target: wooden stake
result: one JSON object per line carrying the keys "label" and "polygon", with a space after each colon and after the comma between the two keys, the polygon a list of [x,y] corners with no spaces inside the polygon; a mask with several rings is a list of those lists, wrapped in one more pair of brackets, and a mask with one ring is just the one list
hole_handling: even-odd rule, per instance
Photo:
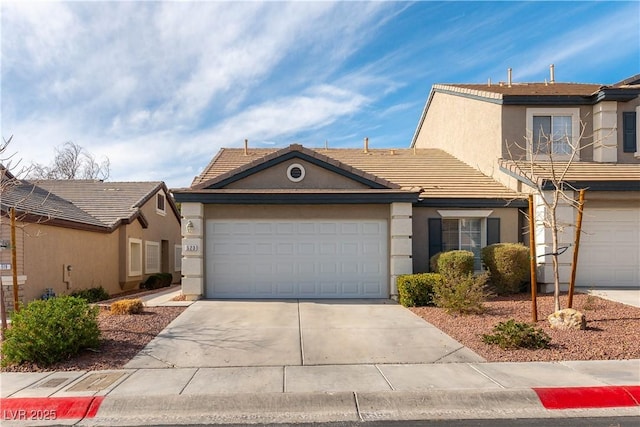
{"label": "wooden stake", "polygon": [[530,276],[531,286],[532,308],[532,321],[537,323],[537,276],[536,272],[537,266],[536,258],[535,229],[535,213],[533,199],[533,195],[529,195],[528,199],[529,207],[529,231],[530,261]]}
{"label": "wooden stake", "polygon": [[571,275],[569,284],[568,299],[568,308],[572,308],[574,291],[575,287],[575,282],[577,267],[582,222],[585,190],[581,189],[579,193],[578,206],[578,211],[576,223],[575,242],[575,246],[573,254],[572,264],[571,269]]}

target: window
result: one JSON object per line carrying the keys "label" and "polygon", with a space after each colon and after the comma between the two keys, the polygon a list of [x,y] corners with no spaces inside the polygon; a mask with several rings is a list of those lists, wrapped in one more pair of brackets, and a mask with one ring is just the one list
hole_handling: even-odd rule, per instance
{"label": "window", "polygon": [[166,213],[166,199],[165,195],[160,192],[156,194],[156,211],[158,214],[165,215]]}
{"label": "window", "polygon": [[129,270],[128,274],[130,277],[142,275],[142,240],[133,238],[129,238]]}
{"label": "window", "polygon": [[482,231],[484,219],[476,218],[468,218],[452,219],[446,218],[442,220],[442,243],[444,251],[457,250],[466,250],[474,253],[475,260],[474,265],[474,270],[481,270],[482,266],[480,254],[482,243]]}
{"label": "window", "polygon": [[174,245],[174,271],[181,271],[182,257],[182,249],[181,245]]}
{"label": "window", "polygon": [[623,112],[623,152],[628,153],[634,153],[639,150],[637,150],[637,133],[636,112]]}
{"label": "window", "polygon": [[527,148],[527,156],[552,155],[556,158],[568,157],[571,153],[579,135],[579,109],[568,109],[527,109],[527,134],[529,146]]}
{"label": "window", "polygon": [[428,224],[429,242],[429,259],[440,252],[454,250],[467,250],[473,253],[475,258],[474,269],[478,271],[482,269],[481,254],[481,248],[490,243],[498,243],[500,239],[500,218],[487,218],[494,212],[490,210],[438,210],[439,218],[429,218]]}
{"label": "window", "polygon": [[145,243],[145,274],[160,273],[160,243],[156,242],[149,241]]}

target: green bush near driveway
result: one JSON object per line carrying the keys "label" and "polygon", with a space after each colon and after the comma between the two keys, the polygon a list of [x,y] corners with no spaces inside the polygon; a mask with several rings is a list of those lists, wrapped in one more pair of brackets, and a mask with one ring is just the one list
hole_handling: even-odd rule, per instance
{"label": "green bush near driveway", "polygon": [[5,333],[5,340],[2,344],[2,365],[21,364],[25,362],[31,362],[43,366],[47,366],[76,354],[86,348],[96,348],[99,344],[100,332],[97,319],[99,307],[90,305],[85,299],[69,296],[62,296],[44,300],[31,301],[27,306],[12,315],[11,326]]}
{"label": "green bush near driveway", "polygon": [[454,250],[452,251],[442,252],[437,259],[438,273],[444,276],[446,280],[465,277],[474,272],[474,255],[472,252],[464,250]]}
{"label": "green bush near driveway", "polygon": [[443,308],[447,313],[468,314],[479,314],[485,311],[484,303],[491,295],[487,288],[488,275],[486,273],[477,275],[471,273],[463,276],[445,277],[443,281],[434,285],[434,301],[437,306]]}
{"label": "green bush near driveway", "polygon": [[111,297],[106,290],[101,286],[97,287],[75,291],[71,294],[71,296],[80,298],[85,299],[88,303],[93,303],[109,299]]}
{"label": "green bush near driveway", "polygon": [[433,305],[433,294],[434,285],[442,282],[443,278],[440,274],[434,273],[422,273],[418,274],[404,275],[397,278],[397,285],[399,297],[399,303],[406,307],[415,307]]}
{"label": "green bush near driveway", "polygon": [[497,345],[503,349],[513,349],[518,348],[537,349],[548,348],[551,338],[542,329],[536,328],[529,324],[522,322],[516,322],[513,318],[507,321],[498,323],[493,329],[493,334],[483,334],[482,341],[488,344]]}
{"label": "green bush near driveway", "polygon": [[487,267],[490,273],[490,281],[496,293],[500,295],[514,294],[523,291],[523,285],[530,281],[530,253],[529,248],[521,244],[511,243],[499,243],[484,247],[481,251],[481,257],[483,262]]}

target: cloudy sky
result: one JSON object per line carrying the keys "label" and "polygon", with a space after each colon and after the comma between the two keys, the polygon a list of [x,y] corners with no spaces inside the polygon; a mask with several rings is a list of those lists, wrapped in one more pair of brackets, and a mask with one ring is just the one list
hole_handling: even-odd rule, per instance
{"label": "cloudy sky", "polygon": [[15,2],[1,1],[1,128],[4,139],[14,135],[9,151],[24,162],[50,163],[55,148],[70,140],[97,156],[111,159],[111,180],[163,180],[171,187],[186,187],[221,147],[240,147],[246,137],[252,147],[284,147],[297,142],[309,147],[359,147],[365,135],[373,148],[408,147],[431,86],[436,83],[476,83],[506,80],[507,67],[513,68],[513,81],[545,81],[550,63],[555,63],[556,81],[612,84],[640,72],[640,2],[293,2],[74,2]]}

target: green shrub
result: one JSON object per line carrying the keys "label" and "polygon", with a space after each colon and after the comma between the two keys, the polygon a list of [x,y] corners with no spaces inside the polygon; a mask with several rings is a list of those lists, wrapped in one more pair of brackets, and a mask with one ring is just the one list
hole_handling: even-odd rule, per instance
{"label": "green shrub", "polygon": [[104,300],[109,299],[110,296],[106,290],[101,286],[97,287],[75,291],[70,295],[72,296],[84,299],[89,303],[93,303]]}
{"label": "green shrub", "polygon": [[434,255],[430,258],[429,263],[430,271],[434,273],[438,273],[438,260],[442,252],[438,252],[438,253]]}
{"label": "green shrub", "polygon": [[446,280],[465,277],[474,272],[474,255],[472,252],[464,250],[455,250],[441,253],[437,260],[438,273],[444,276]]}
{"label": "green shrub", "polygon": [[47,366],[76,354],[84,348],[93,348],[98,346],[100,333],[97,320],[99,308],[91,305],[84,299],[70,296],[62,296],[44,300],[37,300],[30,303],[23,309],[13,314],[11,326],[5,333],[5,340],[2,344],[2,365],[19,364],[26,362],[32,362],[42,366]]}
{"label": "green shrub", "polygon": [[499,323],[493,328],[493,334],[483,334],[482,339],[484,343],[497,345],[503,349],[523,348],[536,349],[548,348],[551,338],[543,330],[535,328],[533,326],[523,322],[516,322],[513,318],[507,321]]}
{"label": "green shrub", "polygon": [[482,274],[475,276],[471,274],[464,276],[449,278],[445,277],[443,281],[434,285],[434,301],[437,306],[443,308],[446,312],[451,313],[468,314],[473,313],[478,314],[485,311],[484,303],[491,294],[488,291],[486,285],[488,278],[487,274]]}
{"label": "green shrub", "polygon": [[518,293],[524,290],[522,286],[530,281],[530,253],[529,248],[521,244],[511,243],[500,243],[487,246],[481,250],[481,254],[482,260],[489,270],[491,283],[494,288],[496,293],[501,295]]}
{"label": "green shrub", "polygon": [[434,284],[441,282],[443,279],[441,275],[434,273],[423,273],[419,274],[403,275],[397,278],[397,285],[399,296],[399,303],[406,307],[433,305],[433,290]]}
{"label": "green shrub", "polygon": [[157,273],[151,275],[141,284],[141,288],[146,289],[151,289],[149,290],[157,289],[170,286],[173,280],[173,276],[169,273]]}
{"label": "green shrub", "polygon": [[142,312],[144,307],[142,301],[139,299],[125,299],[119,301],[113,302],[110,306],[110,313],[114,315],[127,315],[138,314]]}

